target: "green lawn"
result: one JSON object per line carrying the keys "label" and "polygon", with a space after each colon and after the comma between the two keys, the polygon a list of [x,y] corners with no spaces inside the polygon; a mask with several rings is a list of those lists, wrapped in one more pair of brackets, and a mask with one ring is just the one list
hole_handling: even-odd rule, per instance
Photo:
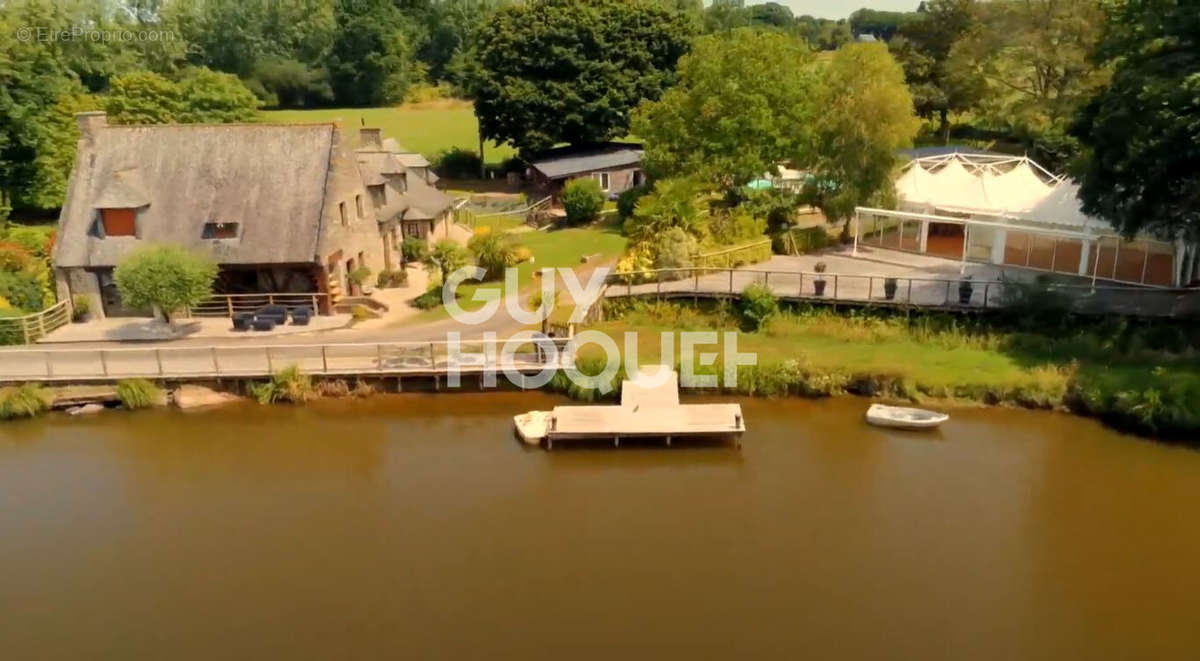
{"label": "green lawn", "polygon": [[[624,251],[627,240],[612,222],[602,222],[592,226],[551,231],[528,231],[509,234],[514,244],[528,247],[533,255],[533,261],[522,263],[517,267],[519,290],[524,291],[536,287],[534,272],[544,268],[580,267],[582,257],[589,255],[599,255],[587,263],[589,267],[613,260]],[[462,308],[467,311],[481,308],[482,304],[471,300],[475,292],[484,289],[495,289],[506,292],[505,282],[487,282],[476,284],[462,284],[458,290]],[[405,322],[405,324],[424,323],[444,318],[449,315],[443,307],[425,311]],[[559,299],[560,305],[567,305],[566,294],[562,292]]]}
{"label": "green lawn", "polygon": [[[407,148],[425,155],[431,159],[440,152],[455,147],[478,152],[478,124],[470,105],[465,104],[457,107],[427,108],[415,107],[358,108],[263,111],[261,115],[264,122],[287,123],[313,123],[339,121],[346,131],[355,131],[365,121],[365,126],[381,128],[385,138],[393,137]],[[484,159],[489,162],[499,162],[513,155],[515,151],[507,146],[499,146],[489,141],[485,146]]]}
{"label": "green lawn", "polygon": [[[760,366],[797,359],[808,369],[853,374],[885,375],[912,381],[926,391],[938,392],[960,386],[979,386],[1007,390],[1036,386],[1058,391],[1065,388],[1069,374],[1058,365],[1031,365],[985,342],[975,342],[948,337],[935,341],[908,333],[894,326],[859,323],[831,315],[818,315],[810,317],[787,315],[774,320],[767,331],[753,333],[739,332],[738,351],[755,353]],[[592,326],[614,337],[620,347],[624,331],[638,332],[639,362],[645,363],[661,359],[661,333],[668,332],[736,329],[738,322],[731,311],[725,315],[700,311],[684,306],[663,305],[627,313],[620,318]],[[674,346],[675,355],[668,362],[678,361],[679,342],[676,336]],[[697,351],[724,353],[716,347],[707,346]]]}

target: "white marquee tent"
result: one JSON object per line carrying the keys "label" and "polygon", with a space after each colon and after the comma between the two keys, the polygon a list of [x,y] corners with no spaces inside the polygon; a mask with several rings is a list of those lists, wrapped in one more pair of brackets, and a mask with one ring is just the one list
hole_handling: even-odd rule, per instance
{"label": "white marquee tent", "polygon": [[915,159],[907,165],[895,183],[900,211],[859,208],[858,236],[866,244],[943,256],[1130,283],[1175,287],[1200,275],[1200,247],[1146,237],[1123,241],[1106,221],[1083,214],[1077,197],[1078,185],[1055,175],[1028,158],[988,154],[953,153]]}

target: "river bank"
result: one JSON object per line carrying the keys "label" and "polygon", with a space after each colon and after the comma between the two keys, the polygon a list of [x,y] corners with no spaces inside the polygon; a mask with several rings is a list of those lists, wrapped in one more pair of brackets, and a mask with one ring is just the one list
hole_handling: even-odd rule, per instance
{"label": "river bank", "polygon": [[[794,396],[816,398],[847,394],[943,407],[988,405],[1060,410],[1101,419],[1117,429],[1168,441],[1200,442],[1200,363],[1193,343],[1200,340],[1177,328],[1139,327],[1119,319],[1087,327],[1060,326],[1053,335],[1003,326],[994,321],[945,315],[906,316],[856,311],[838,313],[824,309],[786,309],[774,311],[760,329],[748,330],[744,311],[727,304],[701,304],[633,302],[607,306],[606,320],[589,327],[607,335],[623,348],[625,333],[635,332],[638,364],[666,362],[683,372],[675,353],[664,356],[662,341],[665,333],[676,350],[680,345],[678,334],[685,331],[737,332],[738,352],[754,354],[755,364],[738,367],[736,383],[724,381],[724,347],[716,348],[716,361],[709,365],[693,364],[695,374],[715,375],[721,392],[771,398]],[[270,379],[228,379],[209,392],[189,384],[193,397],[167,396],[154,384],[140,379],[123,382],[95,402],[139,408],[191,400],[194,406],[217,405],[243,396],[263,404],[302,404],[318,398],[362,397],[399,389],[398,381],[375,378],[317,378],[293,367],[281,369]],[[0,419],[35,415],[51,407],[54,398],[35,384],[0,389]],[[560,373],[545,387],[585,402],[616,396],[574,384]],[[602,365],[596,344],[582,346],[576,361],[584,373],[599,374]],[[465,377],[461,389],[480,390],[479,377]],[[623,378],[624,368],[614,378],[614,386]],[[68,396],[74,406],[87,403]],[[442,388],[435,377],[431,389]]]}
{"label": "river bank", "polygon": [[[671,335],[676,352],[666,360],[678,367],[679,332],[693,331],[738,332],[738,352],[756,354],[756,365],[738,367],[736,384],[724,383],[725,348],[702,347],[717,354],[715,365],[692,364],[696,374],[718,375],[722,389],[747,395],[823,397],[850,394],[915,402],[997,405],[1062,410],[1101,419],[1118,429],[1164,440],[1200,442],[1200,362],[1193,344],[1200,338],[1183,335],[1176,327],[1138,327],[1118,318],[1102,324],[1048,328],[1052,334],[1029,331],[989,319],[973,319],[947,315],[905,315],[864,311],[834,312],[827,309],[801,308],[779,309],[760,330],[748,331],[744,313],[732,305],[634,302],[606,309],[606,321],[591,326],[622,346],[626,332],[637,333],[637,358],[641,364],[663,361],[662,335]],[[582,348],[577,360],[584,372],[599,373],[600,355],[595,345]],[[557,385],[571,396],[589,401],[600,395],[558,380]]]}

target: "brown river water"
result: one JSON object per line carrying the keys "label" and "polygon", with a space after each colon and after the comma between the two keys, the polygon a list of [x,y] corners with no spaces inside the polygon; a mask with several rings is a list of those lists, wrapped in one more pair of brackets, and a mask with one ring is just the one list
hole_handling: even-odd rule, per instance
{"label": "brown river water", "polygon": [[742,447],[601,447],[548,452],[523,448],[512,438],[511,415],[562,401],[544,394],[392,395],[363,401],[322,402],[305,408],[241,406],[213,412],[111,412],[85,420],[56,416],[0,426],[0,659],[701,659],[1186,659],[1200,656],[1200,452],[1122,436],[1092,421],[1053,413],[992,409],[962,410],[937,434],[890,433],[861,423],[866,399],[743,401],[749,430]]}

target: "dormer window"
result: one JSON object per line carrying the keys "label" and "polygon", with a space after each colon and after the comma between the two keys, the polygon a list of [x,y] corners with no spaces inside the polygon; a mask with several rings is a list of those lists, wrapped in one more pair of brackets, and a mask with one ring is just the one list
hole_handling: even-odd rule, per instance
{"label": "dormer window", "polygon": [[209,222],[204,224],[202,232],[202,239],[235,239],[239,237],[240,224],[235,222]]}
{"label": "dormer window", "polygon": [[372,201],[375,207],[378,208],[385,206],[386,202],[386,188],[382,183],[377,185],[371,185],[367,186],[369,194],[371,195]]}
{"label": "dormer window", "polygon": [[104,237],[136,236],[136,213],[134,208],[105,208],[100,210]]}

